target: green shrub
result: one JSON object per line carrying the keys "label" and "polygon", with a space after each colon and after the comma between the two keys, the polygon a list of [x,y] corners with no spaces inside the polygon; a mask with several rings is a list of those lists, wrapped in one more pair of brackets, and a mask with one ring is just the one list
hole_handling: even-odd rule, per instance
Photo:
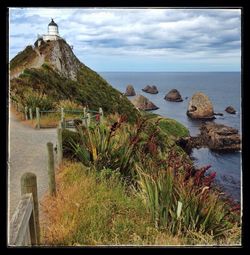
{"label": "green shrub", "polygon": [[83,110],[83,107],[80,105],[70,100],[59,100],[61,101],[57,102],[56,107],[57,110],[61,110],[59,109],[64,108],[64,110],[70,110],[68,111],[79,110]]}
{"label": "green shrub", "polygon": [[[135,149],[139,141],[132,141],[137,134],[140,129],[130,129],[130,125],[123,124],[123,120],[121,119],[116,122],[110,127],[103,124],[98,124],[88,127],[83,126],[78,129],[78,133],[80,137],[80,143],[78,142],[72,141],[71,145],[74,149],[75,153],[80,161],[86,165],[90,164],[94,166],[99,171],[104,168],[109,168],[114,170],[118,170],[124,175],[131,175],[130,170],[132,166],[135,155]],[[121,125],[125,125],[124,126],[122,130]]]}
{"label": "green shrub", "polygon": [[63,129],[62,132],[62,139],[63,153],[63,157],[68,158],[76,158],[74,150],[74,146],[73,148],[72,143],[76,144],[80,143],[80,138],[79,134],[73,131],[67,130],[68,129]]}
{"label": "green shrub", "polygon": [[230,210],[230,205],[221,199],[218,192],[210,188],[211,181],[214,179],[209,176],[200,175],[206,171],[202,170],[198,171],[194,176],[188,176],[182,172],[169,166],[165,169],[160,169],[156,172],[152,174],[152,171],[143,169],[137,165],[138,183],[140,190],[140,195],[149,211],[152,219],[156,227],[160,228],[164,228],[174,235],[182,233],[188,236],[194,233],[207,234],[212,235],[214,239],[225,238],[228,232],[237,221],[234,217]]}

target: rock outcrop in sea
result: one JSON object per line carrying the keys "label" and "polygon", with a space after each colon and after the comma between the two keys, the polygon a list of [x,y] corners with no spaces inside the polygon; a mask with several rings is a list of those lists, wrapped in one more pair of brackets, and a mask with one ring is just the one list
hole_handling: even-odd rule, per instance
{"label": "rock outcrop in sea", "polygon": [[236,111],[232,106],[228,106],[225,110],[227,113],[234,114],[236,113]]}
{"label": "rock outcrop in sea", "polygon": [[221,151],[239,151],[241,148],[241,139],[237,129],[225,125],[214,123],[204,123],[200,128],[200,134],[196,137],[191,137],[181,138],[178,142],[179,145],[188,152],[190,152],[192,148],[196,148],[207,147],[212,150]]}
{"label": "rock outcrop in sea", "polygon": [[208,96],[201,92],[198,92],[194,94],[189,102],[188,107],[187,114],[190,118],[197,119],[214,119],[214,112],[212,103],[209,98]]}
{"label": "rock outcrop in sea", "polygon": [[146,87],[141,90],[147,93],[153,94],[157,94],[158,92],[158,90],[156,86],[155,85],[149,86],[151,85],[147,85]]}
{"label": "rock outcrop in sea", "polygon": [[138,95],[131,101],[133,105],[137,108],[141,110],[149,111],[152,110],[156,110],[160,108],[158,107],[147,98],[142,95]]}
{"label": "rock outcrop in sea", "polygon": [[168,92],[164,98],[166,100],[176,102],[182,102],[183,100],[180,93],[177,89],[172,89],[172,90]]}
{"label": "rock outcrop in sea", "polygon": [[207,145],[210,149],[217,150],[236,151],[240,150],[241,146],[241,141],[240,136],[237,129],[220,124],[212,123],[207,123],[203,125],[202,125],[200,129],[201,133],[200,134],[203,140],[203,143]]}
{"label": "rock outcrop in sea", "polygon": [[126,96],[135,96],[136,95],[133,85],[129,84],[128,86],[127,84],[126,91],[124,94]]}

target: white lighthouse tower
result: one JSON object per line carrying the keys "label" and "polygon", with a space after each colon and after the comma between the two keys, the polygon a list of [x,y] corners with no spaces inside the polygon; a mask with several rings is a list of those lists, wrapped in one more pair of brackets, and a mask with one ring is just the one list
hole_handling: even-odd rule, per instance
{"label": "white lighthouse tower", "polygon": [[48,25],[48,34],[44,35],[43,36],[43,40],[46,41],[50,41],[57,40],[61,38],[59,34],[58,25],[55,23],[53,19],[51,19],[51,21]]}

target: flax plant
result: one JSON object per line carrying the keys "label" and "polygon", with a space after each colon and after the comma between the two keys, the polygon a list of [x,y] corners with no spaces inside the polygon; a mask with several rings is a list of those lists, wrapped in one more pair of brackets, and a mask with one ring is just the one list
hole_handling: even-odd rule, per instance
{"label": "flax plant", "polygon": [[[165,228],[173,234],[186,234],[191,237],[193,232],[194,233],[208,234],[216,238],[226,237],[226,235],[236,221],[233,219],[229,204],[220,198],[220,194],[216,191],[211,189],[211,183],[213,179],[210,176],[200,175],[200,180],[197,184],[197,176],[190,176],[187,180],[185,175],[181,172],[176,171],[173,167],[169,166],[164,170],[162,169],[155,173],[151,170],[145,170],[137,163],[136,168],[138,175],[139,196],[143,199],[144,203],[151,215],[152,220],[157,228]],[[210,183],[207,182],[209,178]],[[199,171],[195,174],[198,175]]]}

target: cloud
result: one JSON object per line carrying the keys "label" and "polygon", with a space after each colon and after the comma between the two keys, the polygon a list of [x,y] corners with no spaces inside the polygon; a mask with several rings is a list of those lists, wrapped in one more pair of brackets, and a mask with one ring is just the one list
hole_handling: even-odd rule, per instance
{"label": "cloud", "polygon": [[[128,58],[135,62],[136,58],[145,58],[146,62],[156,58],[160,59],[171,58],[172,62],[190,60],[190,62],[196,61],[196,63],[209,63],[212,61],[224,63],[226,67],[230,61],[240,71],[241,43],[241,13],[240,9],[149,9],[77,8],[10,8],[10,57],[13,57],[17,52],[21,50],[28,44],[32,44],[36,39],[37,34],[41,34],[46,33],[47,25],[52,17],[56,21],[59,26],[59,32],[70,44],[74,45],[74,50],[80,60],[90,59],[91,57],[97,61],[105,56],[112,59],[124,58],[128,62]],[[100,64],[95,64],[91,61],[93,69]],[[107,58],[107,63],[111,62]]]}

